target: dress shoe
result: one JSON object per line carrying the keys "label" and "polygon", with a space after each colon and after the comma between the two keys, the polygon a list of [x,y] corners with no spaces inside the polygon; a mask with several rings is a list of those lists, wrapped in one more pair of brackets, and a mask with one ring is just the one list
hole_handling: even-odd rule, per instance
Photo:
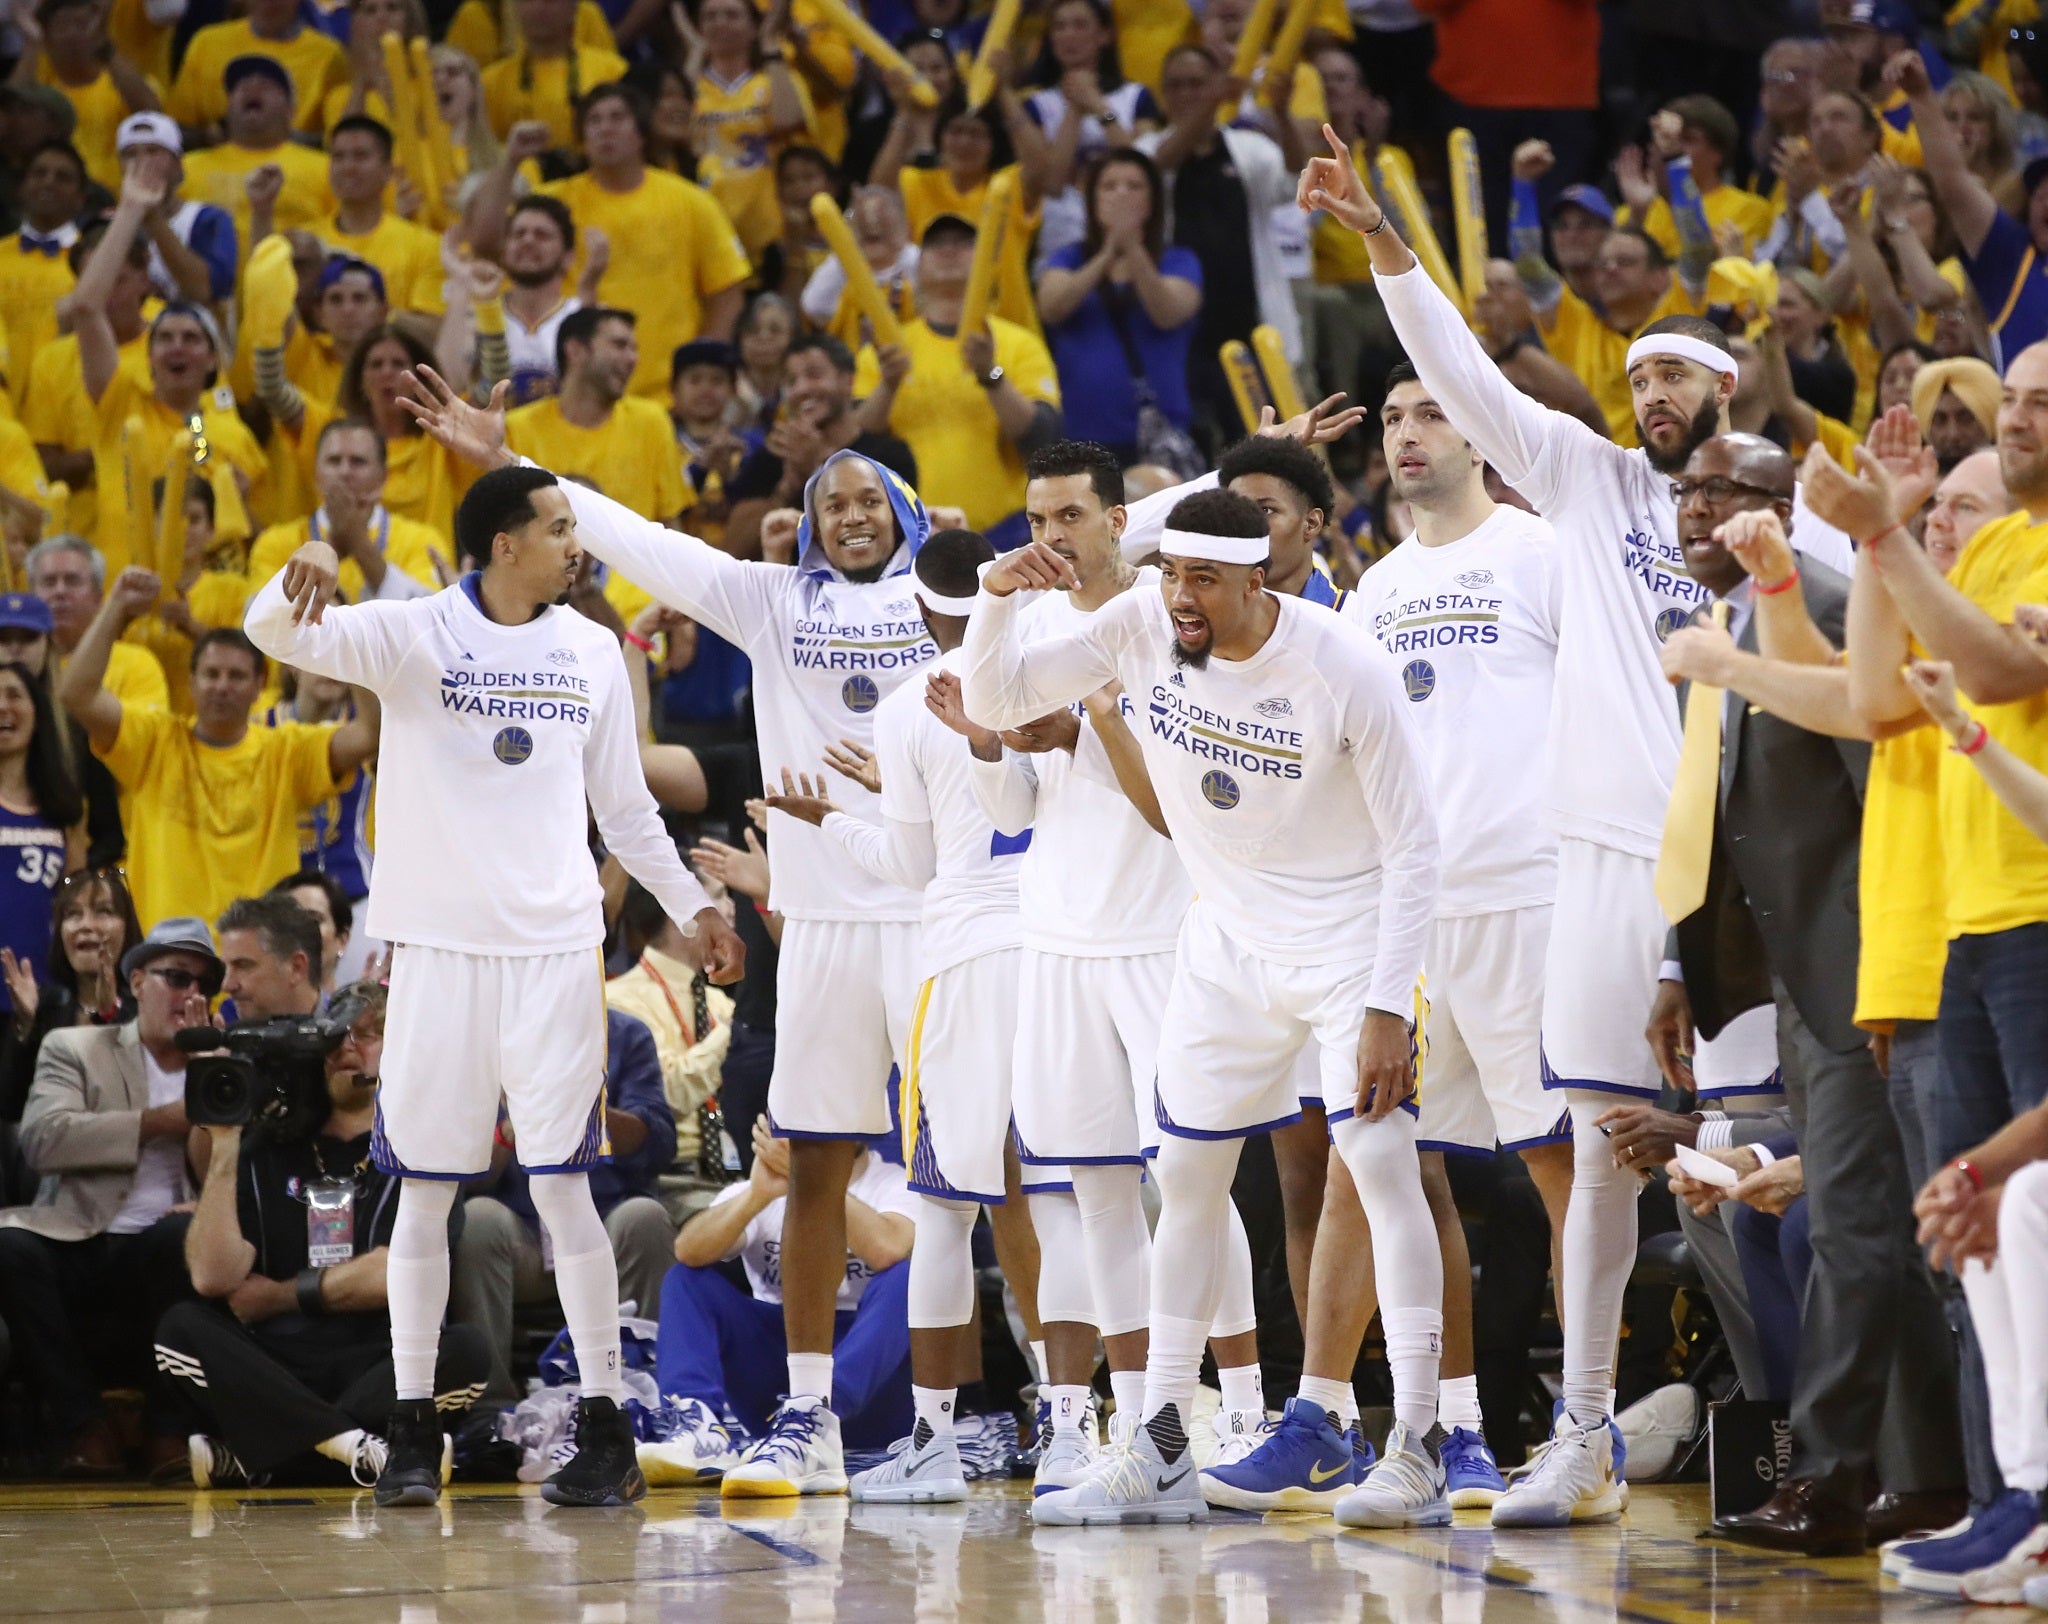
{"label": "dress shoe", "polygon": [[189,1444],[187,1438],[152,1434],[144,1445],[144,1464],[151,1486],[173,1487],[191,1484]]}
{"label": "dress shoe", "polygon": [[1864,1513],[1860,1504],[1844,1501],[1828,1493],[1814,1479],[1789,1478],[1765,1505],[1750,1513],[1714,1522],[1714,1533],[1741,1543],[1814,1556],[1860,1555],[1865,1549]]}
{"label": "dress shoe", "polygon": [[93,1423],[74,1439],[64,1452],[56,1471],[57,1477],[65,1479],[108,1479],[123,1476],[127,1469],[126,1454],[111,1423],[103,1419]]}
{"label": "dress shoe", "polygon": [[1946,1491],[1919,1491],[1903,1493],[1880,1493],[1870,1501],[1865,1513],[1867,1545],[1875,1547],[1895,1539],[1927,1534],[1950,1525],[1963,1516],[1968,1508],[1968,1495],[1964,1489]]}

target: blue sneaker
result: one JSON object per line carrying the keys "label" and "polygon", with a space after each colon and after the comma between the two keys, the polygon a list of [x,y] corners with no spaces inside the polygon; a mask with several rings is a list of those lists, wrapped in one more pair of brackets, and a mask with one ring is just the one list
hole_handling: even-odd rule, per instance
{"label": "blue sneaker", "polygon": [[1354,1420],[1344,1431],[1344,1437],[1351,1446],[1361,1482],[1377,1462],[1376,1451],[1372,1443],[1363,1436],[1358,1422]]}
{"label": "blue sneaker", "polygon": [[1337,1429],[1333,1416],[1314,1403],[1297,1397],[1288,1401],[1281,1419],[1257,1448],[1243,1459],[1205,1469],[1201,1475],[1203,1498],[1211,1505],[1262,1512],[1275,1510],[1328,1511],[1364,1478],[1353,1442]]}
{"label": "blue sneaker", "polygon": [[1447,1498],[1452,1509],[1491,1508],[1506,1492],[1506,1484],[1481,1432],[1459,1427],[1451,1430],[1440,1446],[1440,1456],[1445,1470]]}
{"label": "blue sneaker", "polygon": [[1897,1554],[1906,1563],[1896,1576],[1902,1587],[1922,1593],[1960,1597],[1963,1575],[2001,1562],[2028,1536],[2039,1521],[2039,1496],[2026,1490],[2009,1489],[1972,1519],[1969,1529],[1959,1536],[1902,1546]]}

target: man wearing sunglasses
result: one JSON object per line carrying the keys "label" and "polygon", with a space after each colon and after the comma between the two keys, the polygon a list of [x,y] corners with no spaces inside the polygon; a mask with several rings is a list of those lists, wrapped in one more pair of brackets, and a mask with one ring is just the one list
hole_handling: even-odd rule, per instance
{"label": "man wearing sunglasses", "polygon": [[[0,1211],[0,1314],[15,1332],[14,1368],[42,1404],[64,1477],[123,1476],[129,1463],[99,1399],[104,1376],[116,1375],[87,1352],[93,1346],[116,1357],[124,1384],[148,1370],[148,1335],[165,1309],[191,1292],[182,1255],[187,1216],[172,1211],[193,1196],[183,1099],[185,1059],[173,1042],[177,1030],[205,1023],[225,971],[203,919],[174,917],[160,924],[124,955],[119,969],[137,1004],[137,1019],[120,1025],[69,1027],[50,1033],[41,1049],[21,1128],[21,1147],[33,1171],[55,1183],[53,1199]],[[153,1382],[145,1382],[149,1467],[184,1458],[184,1437],[169,1421]],[[118,1308],[90,1331],[82,1321]]]}

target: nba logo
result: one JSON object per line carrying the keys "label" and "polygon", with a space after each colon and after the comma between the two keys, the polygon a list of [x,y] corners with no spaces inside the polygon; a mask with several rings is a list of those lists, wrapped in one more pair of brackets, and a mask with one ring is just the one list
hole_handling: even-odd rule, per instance
{"label": "nba logo", "polygon": [[850,711],[864,713],[873,710],[879,701],[879,693],[876,683],[865,675],[856,675],[846,679],[842,686],[841,693],[843,702]]}
{"label": "nba logo", "polygon": [[1232,810],[1239,804],[1241,793],[1238,785],[1231,776],[1220,770],[1211,770],[1203,776],[1200,785],[1201,793],[1210,805],[1219,810]]}
{"label": "nba logo", "polygon": [[1667,640],[1672,633],[1687,623],[1691,612],[1683,607],[1675,606],[1663,610],[1658,616],[1655,622],[1655,632],[1660,642]]}
{"label": "nba logo", "polygon": [[1427,660],[1417,659],[1408,663],[1401,673],[1407,697],[1410,702],[1419,703],[1428,699],[1433,692],[1436,676],[1433,667]]}
{"label": "nba logo", "polygon": [[492,749],[496,759],[505,765],[516,766],[526,761],[532,753],[533,741],[529,731],[519,727],[506,727],[495,736]]}

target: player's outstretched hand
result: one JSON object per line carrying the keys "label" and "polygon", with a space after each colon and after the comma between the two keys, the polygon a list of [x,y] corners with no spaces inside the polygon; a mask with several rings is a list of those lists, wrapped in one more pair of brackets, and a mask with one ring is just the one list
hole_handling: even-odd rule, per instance
{"label": "player's outstretched hand", "polygon": [[325,607],[334,600],[338,581],[338,559],[334,548],[325,541],[308,540],[289,558],[283,572],[283,591],[292,605],[294,625],[319,624]]}
{"label": "player's outstretched hand", "polygon": [[1362,235],[1379,227],[1384,213],[1354,166],[1350,150],[1327,122],[1322,131],[1333,156],[1310,158],[1298,182],[1297,202],[1304,214],[1324,210],[1346,228]]}
{"label": "player's outstretched hand", "polygon": [[1408,1022],[1400,1016],[1375,1009],[1367,1009],[1357,1048],[1358,1090],[1354,1113],[1364,1120],[1379,1122],[1413,1095],[1415,1088],[1415,1059],[1413,1038]]}
{"label": "player's outstretched hand", "polygon": [[1070,562],[1043,542],[1033,541],[999,557],[982,577],[982,587],[993,596],[1003,597],[1020,590],[1076,590],[1081,583]]}
{"label": "player's outstretched hand", "polygon": [[932,672],[927,679],[926,702],[928,709],[949,729],[967,740],[975,754],[986,760],[1000,760],[1002,741],[999,734],[974,724],[965,714],[960,677],[956,673],[941,670]]}
{"label": "player's outstretched hand", "polygon": [[1259,436],[1294,440],[1305,446],[1312,447],[1338,440],[1368,416],[1366,409],[1359,406],[1346,406],[1347,395],[1340,390],[1300,414],[1283,421],[1278,421],[1273,406],[1262,407],[1260,426],[1256,432]]}
{"label": "player's outstretched hand", "polygon": [[835,745],[828,745],[826,749],[827,764],[842,775],[860,784],[871,793],[880,794],[882,786],[878,758],[873,751],[853,740],[842,739]]}
{"label": "player's outstretched hand", "polygon": [[733,847],[713,838],[704,837],[691,852],[692,862],[701,874],[725,886],[728,890],[745,894],[761,907],[770,907],[771,872],[767,854],[756,831],[750,827],[743,831],[744,849]]}
{"label": "player's outstretched hand", "polygon": [[405,372],[405,391],[397,402],[415,418],[427,435],[468,462],[485,469],[514,465],[518,459],[505,447],[505,412],[510,383],[502,380],[493,389],[488,407],[478,407],[466,400],[431,367],[423,365]]}
{"label": "player's outstretched hand", "polygon": [[699,911],[694,917],[702,949],[702,965],[708,979],[714,984],[725,985],[738,981],[744,975],[746,956],[745,944],[717,908],[713,906]]}
{"label": "player's outstretched hand", "polygon": [[840,810],[825,793],[826,786],[821,774],[815,781],[807,774],[796,774],[784,767],[781,776],[781,792],[770,791],[765,798],[768,806],[815,826],[821,826],[827,815]]}

